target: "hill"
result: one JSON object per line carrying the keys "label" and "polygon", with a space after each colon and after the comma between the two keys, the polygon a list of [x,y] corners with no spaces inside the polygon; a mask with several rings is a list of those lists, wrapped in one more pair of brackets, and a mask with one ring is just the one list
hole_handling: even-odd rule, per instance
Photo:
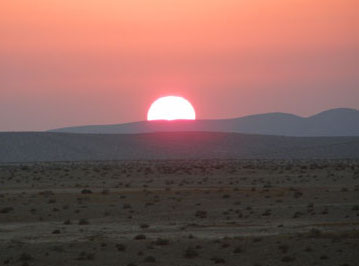
{"label": "hill", "polygon": [[142,133],[165,132],[196,131],[221,132],[231,132],[251,134],[291,136],[359,136],[359,111],[354,109],[339,108],[325,111],[310,117],[301,117],[290,114],[282,113],[273,113],[254,115],[232,119],[210,120],[202,120],[190,121],[186,120],[178,121],[147,121],[123,124],[107,125],[99,125],[72,127],[49,130],[53,132],[78,133],[89,134],[137,134]]}

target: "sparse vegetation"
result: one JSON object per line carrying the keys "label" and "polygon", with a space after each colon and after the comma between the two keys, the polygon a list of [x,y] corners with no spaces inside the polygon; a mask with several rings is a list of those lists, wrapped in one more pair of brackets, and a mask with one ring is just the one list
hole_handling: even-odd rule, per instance
{"label": "sparse vegetation", "polygon": [[239,261],[245,266],[266,266],[269,258],[272,265],[318,265],[331,264],[341,266],[356,265],[359,234],[357,221],[359,210],[357,202],[359,162],[330,161],[224,160],[176,160],[172,161],[144,161],[53,163],[29,164],[24,171],[18,165],[0,166],[0,225],[0,265],[41,266],[53,265],[60,258],[70,265],[111,265],[115,264],[131,266],[142,265],[237,265]]}

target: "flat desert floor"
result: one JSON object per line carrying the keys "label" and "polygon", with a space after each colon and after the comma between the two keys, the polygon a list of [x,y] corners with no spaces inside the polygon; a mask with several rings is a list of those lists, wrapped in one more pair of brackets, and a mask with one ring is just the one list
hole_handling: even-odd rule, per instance
{"label": "flat desert floor", "polygon": [[0,165],[0,265],[57,265],[121,265],[125,266],[148,265],[178,266],[215,265],[251,266],[280,265],[323,265],[350,266],[359,265],[359,161],[338,161],[220,160],[181,160],[167,161],[82,162],[21,164]]}

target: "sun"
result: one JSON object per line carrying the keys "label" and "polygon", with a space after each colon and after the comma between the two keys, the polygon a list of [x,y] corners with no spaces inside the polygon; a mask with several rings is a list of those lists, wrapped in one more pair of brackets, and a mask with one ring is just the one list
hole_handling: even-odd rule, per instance
{"label": "sun", "polygon": [[148,111],[147,118],[148,121],[159,120],[196,120],[196,114],[194,109],[192,105],[189,101],[182,97],[174,96],[165,96],[167,97],[162,97],[153,102],[151,106]]}

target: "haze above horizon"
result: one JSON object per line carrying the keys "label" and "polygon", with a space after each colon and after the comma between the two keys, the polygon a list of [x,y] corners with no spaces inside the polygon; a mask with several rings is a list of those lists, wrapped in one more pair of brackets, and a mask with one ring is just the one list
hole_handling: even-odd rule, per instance
{"label": "haze above horizon", "polygon": [[183,96],[193,104],[198,119],[214,119],[236,117],[259,113],[282,112],[308,116],[332,108],[345,107],[358,109],[359,89],[359,19],[356,13],[359,4],[354,0],[256,0],[252,1],[222,0],[155,0],[150,2],[143,0],[106,0],[102,1],[66,0],[14,0],[1,3],[0,14],[0,131],[41,130],[72,125],[111,124],[145,120],[148,108],[154,100],[167,95]]}

